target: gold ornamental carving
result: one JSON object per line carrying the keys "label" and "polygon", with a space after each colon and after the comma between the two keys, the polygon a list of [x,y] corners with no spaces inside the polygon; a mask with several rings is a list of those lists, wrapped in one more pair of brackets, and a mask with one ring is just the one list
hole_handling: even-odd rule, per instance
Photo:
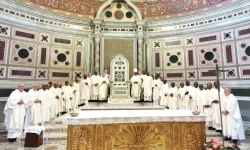
{"label": "gold ornamental carving", "polygon": [[67,149],[70,150],[135,150],[200,150],[202,146],[205,141],[205,122],[157,122],[155,123],[126,123],[122,124],[82,125],[70,125],[68,129],[68,142]]}
{"label": "gold ornamental carving", "polygon": [[150,127],[149,125],[144,126],[140,125],[131,125],[127,126],[123,126],[115,141],[114,146],[114,150],[143,150],[145,149],[156,150],[160,149],[159,150],[163,148],[163,140],[160,135],[158,130],[154,127]]}

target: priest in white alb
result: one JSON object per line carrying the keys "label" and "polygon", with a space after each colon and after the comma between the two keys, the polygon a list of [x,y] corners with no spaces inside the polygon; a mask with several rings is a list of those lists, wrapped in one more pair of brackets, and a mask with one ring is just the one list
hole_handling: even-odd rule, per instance
{"label": "priest in white alb", "polygon": [[184,101],[186,90],[185,92],[184,83],[182,82],[180,82],[180,86],[178,90],[178,104],[179,110],[184,110],[185,108],[185,101]]}
{"label": "priest in white alb", "polygon": [[75,95],[75,105],[77,108],[79,104],[80,106],[80,85],[79,80],[80,79],[76,78],[74,83],[73,84],[73,88],[76,90]]}
{"label": "priest in white alb", "polygon": [[48,93],[46,92],[47,90],[48,85],[47,84],[43,84],[45,85],[42,85],[42,89],[39,90],[39,97],[41,100],[41,108],[42,114],[41,112],[42,116],[42,124],[46,123],[44,122],[49,122],[50,120],[50,110],[51,104]]}
{"label": "priest in white alb", "polygon": [[65,81],[65,85],[62,87],[62,91],[63,95],[62,96],[63,100],[65,103],[65,108],[67,112],[72,109],[72,103],[73,93],[72,88],[69,84],[69,81]]}
{"label": "priest in white alb", "polygon": [[59,85],[61,84],[58,82],[57,83],[55,87],[56,100],[57,104],[56,102],[57,110],[57,114],[59,115],[63,112],[65,112],[65,102],[64,102],[62,97],[63,95],[62,87],[61,89]]}
{"label": "priest in white alb", "polygon": [[50,118],[53,119],[57,116],[58,112],[57,105],[58,98],[59,98],[56,94],[55,88],[59,86],[57,82],[55,82],[51,87],[50,85],[50,90],[49,88],[48,92],[50,99],[51,104],[50,111]]}
{"label": "priest in white alb", "polygon": [[[220,108],[219,101],[218,86],[217,82],[214,82],[214,89],[213,87],[212,92],[214,96],[214,100],[212,102],[212,127],[218,132],[222,132],[221,121]],[[224,89],[220,87],[220,98],[222,99],[224,95]]]}
{"label": "priest in white alb", "polygon": [[8,131],[7,137],[9,142],[15,142],[17,137],[21,135],[22,135],[24,126],[25,110],[25,105],[24,107],[25,102],[25,98],[27,93],[24,90],[24,84],[19,84],[17,89],[13,91],[7,100],[3,113],[5,114],[5,118],[4,123],[5,126]]}
{"label": "priest in white alb", "polygon": [[173,83],[172,81],[171,86],[168,91],[168,98],[167,96],[168,105],[169,109],[173,110],[177,110],[178,108],[178,97],[177,99],[178,92],[178,88],[176,87],[174,81]]}
{"label": "priest in white alb", "polygon": [[159,74],[158,73],[155,77],[155,79],[153,81],[153,98],[154,104],[157,104],[155,105],[159,104],[160,96],[160,92],[162,84],[162,82]]}
{"label": "priest in white alb", "polygon": [[244,129],[241,114],[239,107],[238,102],[236,98],[232,93],[231,95],[231,89],[227,87],[224,91],[225,95],[223,98],[222,103],[222,109],[223,117],[225,118],[223,124],[223,134],[227,139],[232,139],[233,141],[233,143],[237,144],[237,141],[240,140],[244,140],[245,138]]}
{"label": "priest in white alb", "polygon": [[194,82],[193,93],[193,103],[192,110],[195,110],[193,111],[197,110],[197,99],[199,92],[200,91],[198,82]]}
{"label": "priest in white alb", "polygon": [[131,79],[130,81],[132,85],[131,91],[131,95],[134,101],[139,101],[140,99],[141,82],[141,78],[138,74],[136,67],[134,70],[134,74]]}
{"label": "priest in white alb", "polygon": [[77,107],[76,102],[76,89],[74,87],[72,82],[70,82],[69,85],[71,88],[72,93],[71,104],[71,110],[75,111]]}
{"label": "priest in white alb", "polygon": [[169,108],[168,103],[168,99],[169,87],[167,81],[168,80],[164,80],[160,90],[160,105],[164,106]]}
{"label": "priest in white alb", "polygon": [[151,101],[152,99],[152,89],[153,79],[149,74],[149,73],[148,71],[146,76],[143,76],[142,84],[144,99],[144,101]]}
{"label": "priest in white alb", "polygon": [[91,100],[98,100],[99,91],[99,87],[100,75],[99,77],[97,70],[96,72],[95,70],[94,75],[91,76]]}
{"label": "priest in white alb", "polygon": [[106,100],[107,99],[108,89],[109,80],[105,74],[106,73],[102,73],[102,76],[100,77],[99,84],[99,100]]}
{"label": "priest in white alb", "polygon": [[42,121],[42,112],[41,99],[39,89],[38,91],[39,85],[36,83],[34,83],[32,89],[29,90],[26,96],[25,101],[27,101],[27,103],[25,105],[27,109],[27,112],[25,120],[25,128],[29,127],[30,126],[36,126],[41,125]]}
{"label": "priest in white alb", "polygon": [[84,74],[83,78],[80,83],[81,97],[81,103],[85,103],[86,106],[88,106],[88,101],[90,100],[91,90],[91,81],[89,77],[85,74]]}
{"label": "priest in white alb", "polygon": [[189,110],[194,110],[195,104],[194,89],[191,85],[190,87],[190,83],[187,79],[186,84],[184,87],[185,91],[184,102],[184,109]]}
{"label": "priest in white alb", "polygon": [[[210,102],[208,101],[207,94],[207,89],[206,91],[201,83],[199,86],[199,91],[197,97],[197,109],[201,114],[205,114],[206,118],[206,127],[208,127],[212,124],[211,123],[212,118],[211,120],[212,115],[211,117],[212,113],[211,111]],[[209,86],[211,85],[208,85],[207,88],[211,88]]]}
{"label": "priest in white alb", "polygon": [[212,126],[212,104],[215,98],[215,94],[212,88],[212,83],[208,82],[207,85],[206,95],[207,101],[204,106],[204,112],[206,109],[207,122],[206,120],[208,128],[210,130],[215,130]]}

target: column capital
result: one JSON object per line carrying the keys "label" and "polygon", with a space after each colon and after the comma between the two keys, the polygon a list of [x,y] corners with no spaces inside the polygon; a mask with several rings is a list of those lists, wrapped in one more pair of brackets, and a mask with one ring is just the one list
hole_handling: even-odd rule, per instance
{"label": "column capital", "polygon": [[146,22],[146,20],[137,19],[136,22],[137,26],[144,26]]}

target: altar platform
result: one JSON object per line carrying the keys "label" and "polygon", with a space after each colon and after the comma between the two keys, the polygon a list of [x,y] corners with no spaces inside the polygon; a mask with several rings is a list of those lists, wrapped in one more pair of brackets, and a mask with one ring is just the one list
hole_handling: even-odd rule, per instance
{"label": "altar platform", "polygon": [[164,106],[156,105],[152,103],[140,103],[124,104],[116,103],[118,104],[112,104],[105,102],[91,102],[93,103],[89,103],[89,104],[82,107],[81,106],[81,110],[164,110],[165,108]]}
{"label": "altar platform", "polygon": [[151,150],[200,150],[204,143],[206,138],[205,127],[205,116],[203,115],[194,116],[191,111],[179,110],[113,110],[93,110],[91,111],[86,110],[80,111],[78,117],[73,117],[67,116],[62,120],[63,124],[68,125],[68,134],[67,149],[70,150],[122,150],[140,149]]}

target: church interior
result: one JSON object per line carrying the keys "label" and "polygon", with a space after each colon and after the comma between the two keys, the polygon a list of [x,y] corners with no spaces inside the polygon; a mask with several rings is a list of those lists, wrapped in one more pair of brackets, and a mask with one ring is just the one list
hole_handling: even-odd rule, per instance
{"label": "church interior", "polygon": [[[219,137],[221,143],[223,138],[219,132],[212,131],[205,129],[202,133],[204,124],[196,120],[202,120],[200,116],[194,116],[193,123],[180,133],[176,131],[178,124],[172,125],[167,118],[173,118],[177,122],[185,119],[167,114],[162,118],[161,110],[172,113],[163,106],[148,102],[130,102],[130,93],[133,89],[129,82],[136,69],[140,74],[144,70],[154,77],[159,75],[161,79],[167,80],[167,84],[174,82],[177,88],[182,83],[188,80],[193,87],[195,81],[207,88],[207,82],[213,83],[218,80],[222,88],[230,87],[232,93],[237,99],[244,127],[245,140],[239,141],[239,148],[243,150],[250,150],[250,42],[250,0],[244,0],[0,0],[0,7],[0,149],[9,150],[24,150],[25,134],[17,138],[16,143],[8,143],[7,138],[7,132],[4,122],[5,117],[4,110],[7,100],[13,90],[22,82],[25,86],[25,91],[29,91],[36,82],[41,89],[43,84],[50,82],[59,82],[63,84],[67,81],[82,80],[84,75],[96,72],[101,75],[106,70],[110,76],[110,88],[108,100],[101,101],[97,100],[90,100],[88,106],[84,105],[78,107],[79,116],[84,118],[78,122],[67,113],[55,118],[44,125],[45,129],[43,133],[43,145],[32,149],[51,150],[133,150],[142,150],[144,146],[132,147],[126,146],[126,139],[132,139],[133,134],[125,134],[133,131],[144,130],[149,133],[162,128],[161,134],[166,134],[164,144],[156,141],[163,141],[161,135],[149,139],[147,150],[198,150],[202,147],[204,142],[208,141],[214,137]],[[116,125],[107,125],[101,117],[123,117],[127,111],[140,114],[141,119],[136,119],[139,123],[131,119],[116,119],[117,122],[126,122],[121,132]],[[139,130],[139,124],[147,119],[160,126],[154,128],[145,124]],[[160,116],[157,124],[153,117],[143,120],[144,116],[151,112]],[[177,134],[188,137],[183,139],[186,146],[172,140],[181,141]],[[87,121],[90,125],[93,120],[102,125],[87,128]],[[135,122],[138,128],[129,129],[128,124]],[[103,137],[97,136],[90,138],[91,133],[103,133]],[[96,115],[95,119],[88,119],[88,114]],[[115,99],[115,95],[122,95],[119,99],[121,103]],[[117,132],[122,137],[111,137]],[[216,74],[216,64],[221,72]],[[104,128],[112,135],[106,136]],[[168,124],[161,124],[165,118]],[[181,114],[185,117],[185,110],[179,113]],[[195,135],[198,140],[194,140],[191,135]],[[86,135],[89,141],[84,144]],[[169,125],[169,131],[163,127]],[[201,147],[192,146],[191,142]],[[79,132],[79,136],[75,136],[75,132]],[[112,115],[106,113],[112,111]],[[101,142],[97,142],[99,137]]]}

